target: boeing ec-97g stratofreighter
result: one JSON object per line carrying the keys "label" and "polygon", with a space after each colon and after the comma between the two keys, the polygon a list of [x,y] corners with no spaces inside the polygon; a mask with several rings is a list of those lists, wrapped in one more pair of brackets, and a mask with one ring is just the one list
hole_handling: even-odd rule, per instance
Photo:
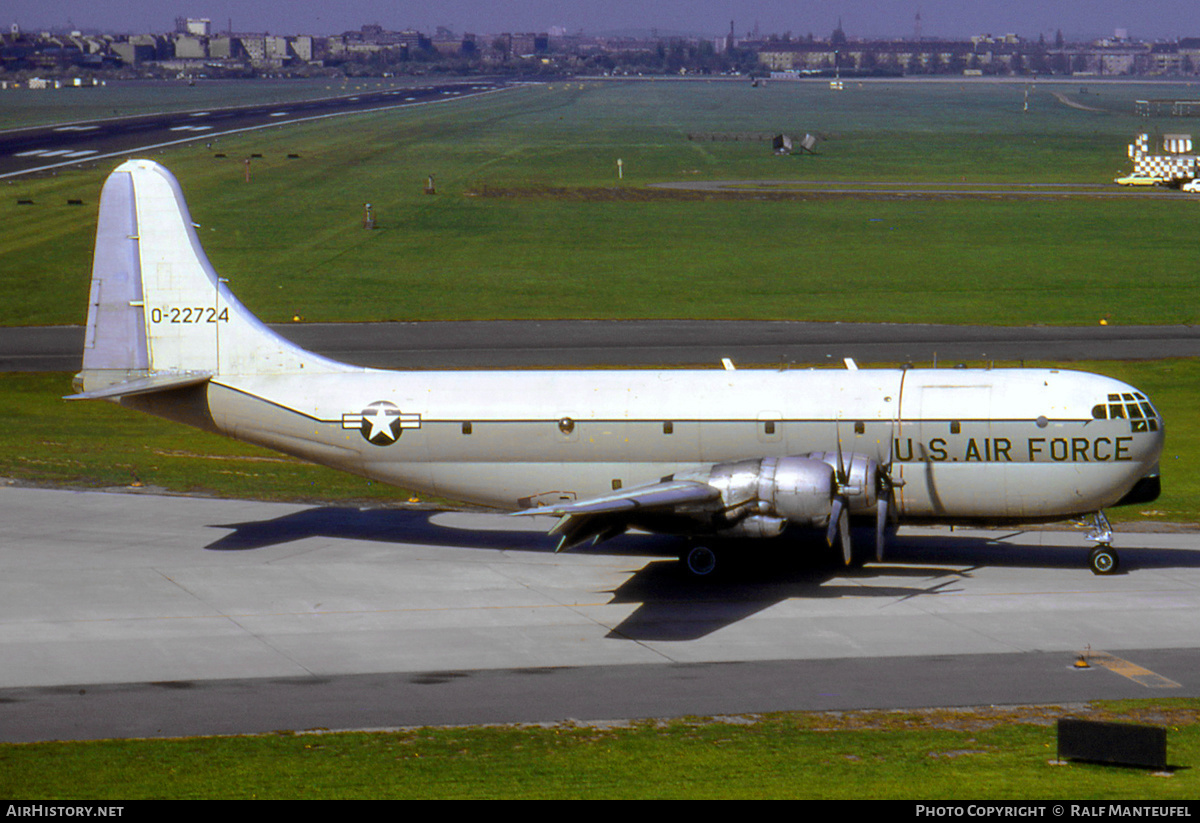
{"label": "boeing ec-97g stratofreighter", "polygon": [[83,363],[72,399],[102,399],[405,488],[528,514],[556,515],[560,549],[611,538],[631,528],[687,535],[686,567],[701,576],[717,567],[716,546],[747,546],[752,541],[723,538],[772,538],[790,527],[820,529],[851,563],[849,516],[875,521],[875,556],[881,558],[888,530],[897,523],[1027,523],[1093,516],[1091,569],[1106,574],[1118,567],[1104,508],[1156,498],[1164,428],[1158,412],[1142,392],[1105,376],[1058,369],[856,369],[770,369],[505,371],[386,371],[343,364],[301,349],[268,329],[236,299],[205,257],[177,180],[156,162],[133,159],[108,177],[100,204]]}

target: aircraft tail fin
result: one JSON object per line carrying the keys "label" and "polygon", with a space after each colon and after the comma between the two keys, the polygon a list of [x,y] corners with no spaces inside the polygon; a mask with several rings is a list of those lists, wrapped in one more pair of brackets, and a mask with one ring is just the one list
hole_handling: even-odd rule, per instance
{"label": "aircraft tail fin", "polygon": [[202,382],[218,374],[257,374],[338,371],[352,368],[303,350],[269,329],[240,303],[213,269],[202,248],[178,181],[165,167],[148,160],[131,160],[118,167],[108,178],[101,195],[82,371],[76,378],[77,398],[114,397]]}

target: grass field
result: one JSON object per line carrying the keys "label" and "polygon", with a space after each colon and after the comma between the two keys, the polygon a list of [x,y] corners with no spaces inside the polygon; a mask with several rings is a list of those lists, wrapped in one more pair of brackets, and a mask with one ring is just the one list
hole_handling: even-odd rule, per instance
{"label": "grass field", "polygon": [[[823,179],[937,182],[1106,182],[1125,164],[1124,145],[1138,129],[1172,127],[1132,116],[1132,100],[1171,91],[1139,84],[1034,85],[1024,114],[1024,84],[947,82],[854,84],[838,95],[821,83],[652,82],[575,82],[533,86],[475,99],[242,134],[156,153],[181,178],[209,256],[244,301],[265,319],[348,320],[580,317],[733,317],[998,323],[1193,322],[1200,291],[1188,238],[1199,201],[1181,195],[1162,202],[1015,198],[872,198],[756,199],[647,194],[647,182],[699,179]],[[9,445],[0,450],[0,473],[27,481],[328,499],[386,498],[396,491],[98,405],[61,404],[66,377],[2,376]],[[84,317],[97,193],[111,163],[3,183],[10,196],[0,202],[0,324],[77,323]],[[1099,364],[1098,368],[1147,389],[1168,415],[1167,491],[1152,517],[1200,521],[1200,493],[1195,484],[1194,363]],[[689,139],[777,130],[821,134],[818,157],[774,157],[762,142]],[[165,105],[217,87],[175,88],[159,93]],[[154,104],[150,89],[110,90],[144,107]],[[381,227],[369,232],[359,227],[363,203],[372,202]],[[238,85],[239,103],[277,88]],[[256,152],[251,183],[243,182],[241,158]],[[421,193],[429,173],[437,175],[438,195]],[[617,158],[624,160],[625,181],[616,181]],[[1096,110],[1069,108],[1059,96]],[[288,93],[315,93],[302,83]]]}
{"label": "grass field", "polygon": [[[212,261],[248,305],[267,320],[694,317],[1021,324],[1186,323],[1197,319],[1200,294],[1189,238],[1200,202],[1183,195],[1156,202],[1050,198],[765,198],[647,195],[644,184],[679,180],[786,179],[938,182],[1107,183],[1128,166],[1124,148],[1137,130],[1178,127],[1132,116],[1132,99],[1167,92],[1134,84],[1055,88],[1105,111],[1070,109],[1038,85],[1024,114],[1022,84],[866,83],[836,95],[820,84],[778,82],[756,90],[741,82],[574,83],[521,88],[501,95],[221,138],[211,152],[201,142],[154,155],[180,177]],[[98,189],[114,162],[46,177],[5,181],[0,204],[0,324],[82,323]],[[763,142],[694,140],[688,136],[782,131],[819,133],[819,156],[774,157]],[[373,203],[379,227],[370,233],[359,226],[364,203]],[[243,182],[242,158],[258,152],[250,184]],[[428,174],[436,175],[438,195],[421,194]]]}
{"label": "grass field", "polygon": [[[698,718],[618,724],[404,730],[393,732],[258,736],[254,737],[0,745],[0,796],[43,800],[224,799],[480,799],[803,798],[807,799],[1022,800],[1195,800],[1200,781],[1193,764],[1200,755],[1199,706],[1195,700],[1163,700],[1071,707],[809,714],[799,713],[718,719]],[[1057,764],[1054,717],[1084,713],[1090,718],[1150,723],[1168,728],[1169,773],[1075,763]]]}
{"label": "grass field", "polygon": [[[1127,168],[1125,145],[1139,129],[1180,130],[1178,124],[1134,118],[1132,100],[1172,93],[1139,84],[1033,85],[1024,115],[1024,84],[852,83],[842,95],[816,83],[574,83],[525,88],[486,98],[222,138],[211,152],[201,142],[152,155],[180,176],[209,256],[247,304],[267,320],[700,317],[923,322],[1114,324],[1196,322],[1199,286],[1190,239],[1200,202],[1181,196],[1159,202],[1012,198],[751,198],[648,195],[645,183],[687,180],[769,179],[965,183],[1107,183]],[[0,746],[0,795],[42,799],[172,797],[512,797],[1195,798],[1196,770],[1183,767],[1170,777],[1084,765],[1053,767],[1053,732],[1045,716],[1014,716],[991,722],[949,712],[770,716],[743,722],[684,720],[609,728],[455,729],[353,734]],[[398,491],[102,404],[65,404],[69,375],[0,375],[0,476],[23,482],[290,499],[395,500]],[[0,324],[80,323],[84,318],[98,191],[113,162],[0,184]],[[1168,423],[1163,497],[1147,510],[1114,512],[1114,518],[1200,522],[1200,414],[1194,401],[1200,362],[1076,364],[1132,382],[1152,396]],[[214,105],[215,86],[194,91],[99,90],[73,111],[5,109],[6,122],[56,122],[142,110]],[[1109,707],[1117,718],[1169,725],[1172,764],[1193,764],[1200,750],[1195,701]],[[762,142],[688,138],[776,131],[819,134],[819,156],[775,158]],[[380,227],[368,233],[359,226],[364,202],[373,202]],[[436,174],[438,195],[421,194],[427,174]],[[241,160],[261,152],[245,184]],[[1050,90],[1096,110],[1068,108]],[[239,103],[263,91],[239,85]]]}

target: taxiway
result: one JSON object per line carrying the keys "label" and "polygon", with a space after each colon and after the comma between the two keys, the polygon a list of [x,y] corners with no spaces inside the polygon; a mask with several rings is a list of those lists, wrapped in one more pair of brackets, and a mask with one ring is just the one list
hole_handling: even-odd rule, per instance
{"label": "taxiway", "polygon": [[[1132,360],[1200,356],[1200,326],[1044,326],[1016,327],[775,321],[648,320],[486,321],[274,324],[273,329],[302,347],[342,361],[370,367],[406,369],[626,366],[718,366],[726,356],[741,364],[796,367],[839,365],[846,356],[864,363],[937,363],[943,366],[1034,360],[1064,363],[1082,360]],[[0,327],[0,371],[76,371],[81,368],[84,333],[82,325],[47,327]]]}
{"label": "taxiway", "polygon": [[[0,495],[0,741],[267,732],[272,730],[582,720],[794,710],[1072,702],[1095,698],[1200,695],[1200,534],[1121,533],[1122,574],[1096,578],[1084,568],[1088,547],[1079,531],[901,530],[883,563],[851,570],[793,552],[771,553],[723,581],[700,585],[679,573],[671,539],[631,534],[589,550],[555,555],[543,521],[479,512],[379,509],[4,487]],[[1084,671],[1073,666],[1080,654],[1094,654],[1097,664]]]}

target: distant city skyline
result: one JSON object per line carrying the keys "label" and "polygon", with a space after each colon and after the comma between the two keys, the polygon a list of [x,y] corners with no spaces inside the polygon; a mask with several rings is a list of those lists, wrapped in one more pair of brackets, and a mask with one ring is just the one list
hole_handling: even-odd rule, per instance
{"label": "distant city skyline", "polygon": [[918,14],[923,38],[963,39],[973,35],[1014,33],[1031,40],[1060,30],[1071,41],[1113,36],[1116,29],[1125,29],[1130,37],[1148,40],[1200,36],[1200,4],[1192,0],[1013,0],[1005,4],[979,0],[661,0],[652,3],[644,0],[524,0],[519,4],[463,0],[422,3],[399,0],[296,0],[286,3],[249,0],[67,0],[49,5],[42,0],[10,0],[5,5],[9,20],[0,20],[5,29],[12,23],[31,31],[69,27],[126,33],[172,31],[176,17],[210,18],[215,31],[224,31],[231,21],[234,31],[329,35],[376,23],[391,31],[412,28],[431,33],[440,25],[461,32],[483,33],[564,30],[592,35],[635,30],[656,30],[663,35],[717,36],[728,32],[731,19],[740,38],[757,27],[764,34],[828,37],[840,20],[851,38],[913,38]]}

